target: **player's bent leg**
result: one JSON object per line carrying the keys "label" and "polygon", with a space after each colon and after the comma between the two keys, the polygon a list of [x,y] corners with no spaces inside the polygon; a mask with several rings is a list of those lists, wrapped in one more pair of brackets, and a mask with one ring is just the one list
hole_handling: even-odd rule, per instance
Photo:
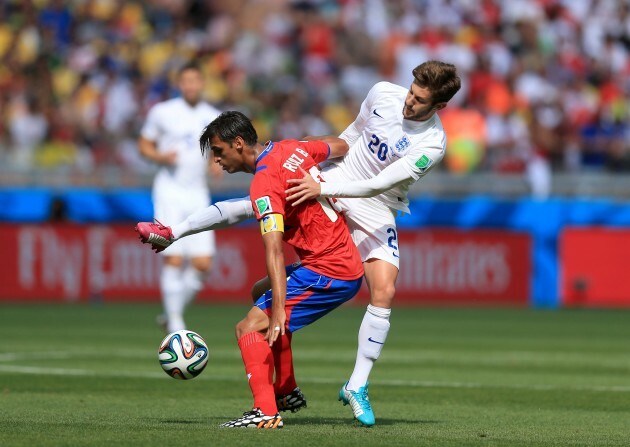
{"label": "player's bent leg", "polygon": [[244,413],[242,417],[226,422],[220,426],[228,428],[279,428],[283,426],[282,418],[278,412],[273,385],[274,364],[272,351],[261,332],[267,328],[269,319],[265,313],[257,307],[253,307],[248,313],[246,317],[236,325],[236,333],[250,388],[254,398],[253,409]]}
{"label": "player's bent leg", "polygon": [[395,283],[398,273],[398,268],[389,262],[379,259],[371,259],[364,263],[365,275],[370,293],[370,301],[359,330],[357,356],[354,369],[349,381],[341,388],[339,401],[352,406],[355,418],[364,425],[374,425],[375,419],[368,395],[368,383],[369,375],[385,344],[390,327],[389,318],[391,311],[391,306],[395,293]]}

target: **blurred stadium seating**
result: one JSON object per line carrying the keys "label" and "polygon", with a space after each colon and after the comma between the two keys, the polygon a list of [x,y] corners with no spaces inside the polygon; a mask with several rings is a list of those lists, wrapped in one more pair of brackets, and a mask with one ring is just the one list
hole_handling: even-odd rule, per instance
{"label": "blurred stadium seating", "polygon": [[456,63],[462,75],[465,87],[441,116],[449,132],[449,151],[442,170],[460,174],[479,172],[528,175],[534,192],[547,196],[549,171],[568,173],[614,173],[630,171],[628,116],[630,10],[626,2],[575,0],[499,1],[434,0],[400,1],[280,1],[276,2],[181,0],[174,1],[58,0],[6,0],[0,6],[0,111],[0,153],[4,172],[43,170],[56,172],[55,182],[88,182],[113,176],[134,184],[146,184],[151,168],[136,155],[135,138],[148,107],[174,94],[169,82],[178,66],[193,58],[202,64],[207,81],[207,98],[224,109],[239,108],[254,117],[262,138],[279,139],[341,131],[350,121],[369,86],[383,78],[406,86],[411,80],[410,69],[425,59],[435,58]]}

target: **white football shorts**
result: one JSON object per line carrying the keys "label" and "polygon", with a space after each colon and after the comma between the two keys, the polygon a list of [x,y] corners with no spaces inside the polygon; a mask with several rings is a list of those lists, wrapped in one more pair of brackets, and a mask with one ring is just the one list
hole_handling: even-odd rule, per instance
{"label": "white football shorts", "polygon": [[[202,208],[208,207],[210,203],[208,191],[162,190],[153,191],[153,196],[154,214],[155,218],[163,224],[172,226],[185,220],[189,215]],[[170,246],[159,254],[167,256],[182,256],[188,258],[214,256],[216,250],[215,235],[213,231],[206,231],[191,235],[176,241]]]}
{"label": "white football shorts", "polygon": [[351,236],[358,249],[363,262],[374,258],[386,261],[399,269],[399,244],[394,211],[379,201],[359,198],[342,198],[336,200],[336,207],[342,211],[346,218]]}

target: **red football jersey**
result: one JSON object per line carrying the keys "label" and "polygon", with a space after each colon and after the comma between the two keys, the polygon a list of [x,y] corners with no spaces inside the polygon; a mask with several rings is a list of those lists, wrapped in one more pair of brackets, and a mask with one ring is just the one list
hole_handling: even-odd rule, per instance
{"label": "red football jersey", "polygon": [[311,200],[294,207],[286,201],[287,179],[302,178],[301,168],[317,178],[317,163],[327,160],[330,150],[326,143],[319,141],[308,142],[291,140],[278,142],[270,142],[256,160],[256,170],[250,188],[250,196],[258,221],[268,214],[281,214],[284,218],[284,231],[283,240],[294,247],[303,265],[314,271],[336,279],[348,280],[357,279],[363,275],[363,268],[359,253],[350,236],[344,217],[334,210],[326,198]]}

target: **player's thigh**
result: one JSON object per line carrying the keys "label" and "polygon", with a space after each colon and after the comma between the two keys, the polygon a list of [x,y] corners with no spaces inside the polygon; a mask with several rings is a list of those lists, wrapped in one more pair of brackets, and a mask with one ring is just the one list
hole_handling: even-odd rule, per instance
{"label": "player's thigh", "polygon": [[380,259],[389,263],[397,269],[399,268],[399,243],[394,213],[386,206],[362,199],[343,199],[341,202],[352,238],[359,251],[362,261],[365,262],[370,259]]}
{"label": "player's thigh", "polygon": [[[312,323],[355,296],[361,286],[361,278],[354,280],[339,280],[325,276],[304,267],[300,267],[291,273],[287,280],[287,291],[285,305],[285,309],[287,320],[286,329],[293,332]],[[255,305],[269,315],[271,311],[272,299],[272,294],[269,289],[265,294],[258,299]]]}
{"label": "player's thigh", "polygon": [[342,204],[345,208],[348,225],[353,239],[364,263],[365,277],[370,293],[370,301],[372,305],[387,308],[391,307],[395,292],[395,284],[399,269],[399,242],[394,213],[390,209],[381,204],[365,200],[349,200]]}
{"label": "player's thigh", "polygon": [[[271,289],[271,282],[270,277],[266,276],[255,283],[251,290],[251,295],[254,302],[263,295],[263,294]],[[301,266],[301,262],[298,261],[290,265],[285,266],[285,270],[286,274],[288,280],[290,276],[295,270]]]}

